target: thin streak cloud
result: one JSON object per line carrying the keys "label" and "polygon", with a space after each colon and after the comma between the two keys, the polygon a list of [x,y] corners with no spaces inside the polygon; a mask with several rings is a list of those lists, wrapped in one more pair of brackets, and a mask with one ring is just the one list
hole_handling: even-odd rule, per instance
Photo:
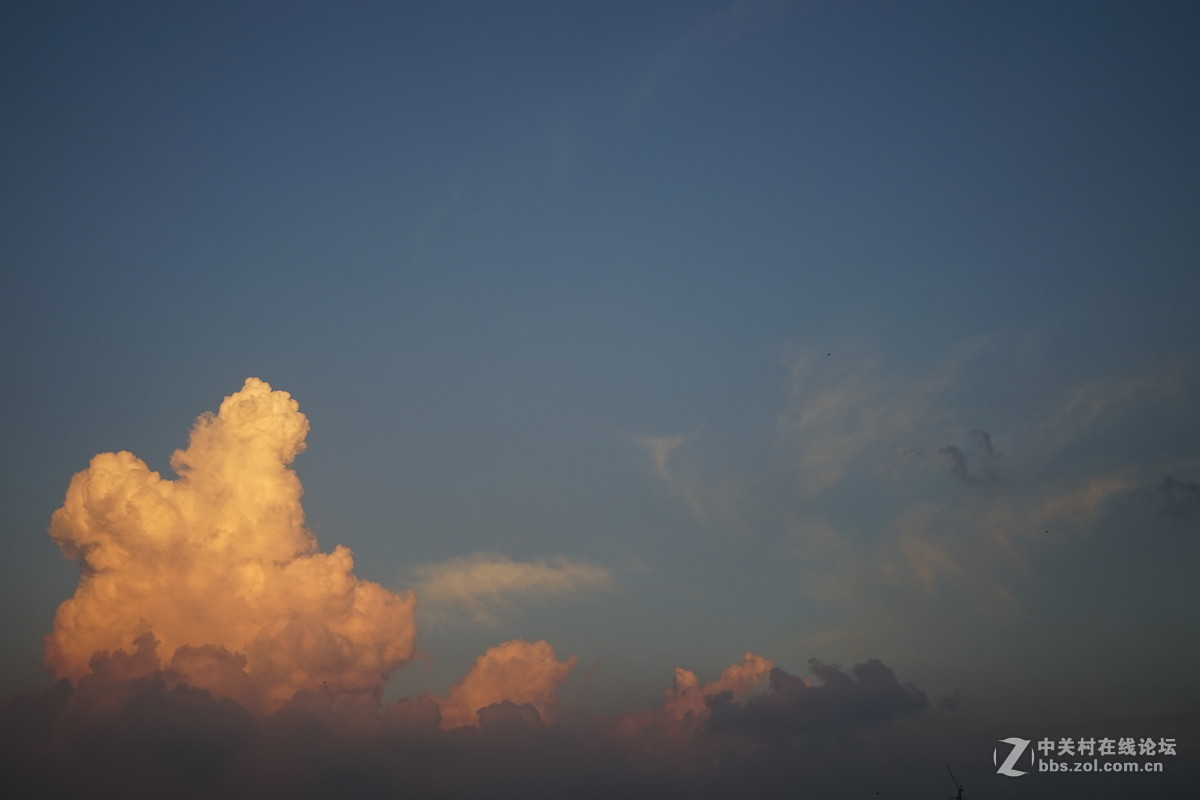
{"label": "thin streak cloud", "polygon": [[535,598],[558,597],[607,588],[613,580],[610,572],[604,567],[564,557],[526,561],[518,561],[502,555],[486,553],[476,553],[469,556],[418,566],[411,571],[416,592],[423,609],[428,609],[435,618],[464,617],[476,623],[487,625],[496,624],[501,616],[519,602]]}

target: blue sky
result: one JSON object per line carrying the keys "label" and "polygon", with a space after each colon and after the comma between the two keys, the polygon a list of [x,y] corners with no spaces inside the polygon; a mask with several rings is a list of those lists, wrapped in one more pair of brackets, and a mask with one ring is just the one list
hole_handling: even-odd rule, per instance
{"label": "blue sky", "polygon": [[[659,703],[677,665],[710,679],[750,650],[799,675],[810,657],[848,665],[878,658],[935,699],[958,691],[970,698],[990,749],[988,716],[1066,721],[1135,714],[1196,711],[1196,564],[1200,501],[1198,205],[1200,97],[1196,9],[1189,3],[671,3],[153,4],[15,4],[3,11],[0,78],[7,115],[0,200],[6,290],[0,298],[4,536],[1,683],[7,693],[42,680],[40,642],[79,574],[44,532],[71,478],[97,453],[129,449],[165,477],[195,418],[255,376],[294,396],[313,427],[297,464],[308,523],[323,548],[351,547],[357,575],[397,592],[416,585],[419,658],[390,677],[388,699],[448,690],[486,647],[514,638],[545,639],[581,664],[562,694],[577,705],[612,714]],[[486,611],[421,601],[421,576],[476,554],[550,567],[554,589],[523,584],[484,600]]]}

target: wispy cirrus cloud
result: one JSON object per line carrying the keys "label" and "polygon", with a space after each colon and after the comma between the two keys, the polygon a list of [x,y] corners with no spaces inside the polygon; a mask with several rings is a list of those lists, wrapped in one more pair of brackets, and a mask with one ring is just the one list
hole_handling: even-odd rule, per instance
{"label": "wispy cirrus cloud", "polygon": [[635,437],[634,441],[641,446],[648,452],[654,463],[656,473],[665,481],[672,482],[672,477],[669,467],[669,462],[672,452],[685,443],[686,437],[679,435],[669,436],[643,436]]}
{"label": "wispy cirrus cloud", "polygon": [[945,394],[966,359],[980,347],[976,342],[958,349],[934,369],[918,376],[890,374],[881,368],[879,359],[851,346],[841,347],[837,358],[813,349],[797,352],[789,361],[791,402],[777,423],[783,445],[793,453],[793,466],[805,497],[812,497],[840,483],[864,459],[878,458],[892,446],[912,441],[935,430],[954,426],[946,418]]}
{"label": "wispy cirrus cloud", "polygon": [[439,616],[464,616],[477,623],[488,625],[495,624],[503,613],[521,600],[537,597],[569,595],[588,590],[602,589],[611,584],[611,573],[604,567],[560,556],[556,558],[520,561],[499,554],[476,553],[469,556],[418,566],[411,571],[416,592],[422,608],[431,609]]}
{"label": "wispy cirrus cloud", "polygon": [[1032,608],[1044,587],[1061,576],[1055,565],[1071,551],[1096,541],[1115,548],[1129,526],[1153,525],[1145,499],[1151,498],[1177,520],[1199,506],[1194,483],[1162,475],[1191,475],[1195,458],[1178,444],[1187,424],[1185,398],[1195,394],[1196,372],[1169,360],[1149,361],[1102,374],[1049,376],[1037,361],[998,342],[979,339],[925,365],[892,366],[882,353],[844,345],[830,352],[799,351],[788,360],[791,381],[789,403],[777,418],[777,438],[798,491],[793,539],[780,551],[797,560],[804,594],[834,612],[842,646],[859,655],[886,641],[889,652],[927,655],[940,645],[930,627],[969,639],[973,630],[1006,624]]}

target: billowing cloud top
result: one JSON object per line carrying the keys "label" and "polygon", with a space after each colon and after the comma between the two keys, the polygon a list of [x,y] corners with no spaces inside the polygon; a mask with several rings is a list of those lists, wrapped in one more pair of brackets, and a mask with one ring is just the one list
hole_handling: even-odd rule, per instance
{"label": "billowing cloud top", "polygon": [[552,646],[544,641],[530,642],[513,640],[491,648],[479,658],[466,676],[453,687],[448,697],[436,699],[441,712],[441,724],[444,730],[478,724],[478,712],[485,707],[506,701],[518,705],[528,704],[534,708],[542,721],[549,721],[557,701],[557,689],[575,667],[578,659],[574,656],[559,662]]}
{"label": "billowing cloud top", "polygon": [[71,480],[63,506],[52,516],[50,533],[64,553],[83,562],[76,594],[60,606],[46,644],[46,663],[57,675],[75,680],[86,674],[96,653],[129,650],[141,634],[153,633],[162,662],[192,685],[238,699],[251,707],[274,708],[301,690],[325,686],[342,690],[380,691],[388,674],[413,656],[415,631],[413,593],[396,594],[354,576],[351,550],[340,546],[328,554],[317,552],[315,539],[304,526],[301,485],[289,463],[304,449],[309,423],[292,396],[250,377],[240,391],[224,399],[218,413],[199,416],[186,449],[174,452],[170,463],[180,478],[166,480],[130,452],[99,454]]}

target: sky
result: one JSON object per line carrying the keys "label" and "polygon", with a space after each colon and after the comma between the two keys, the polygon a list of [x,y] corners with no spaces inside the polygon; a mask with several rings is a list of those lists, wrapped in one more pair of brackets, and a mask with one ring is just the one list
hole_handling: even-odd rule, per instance
{"label": "sky", "polygon": [[[525,786],[580,796],[947,796],[960,778],[967,797],[1136,797],[1182,791],[1200,778],[1200,589],[1200,225],[1200,10],[1190,3],[701,1],[642,3],[7,3],[1,12],[0,332],[0,501],[0,781],[39,796],[87,796],[97,783],[132,797],[478,795]],[[1009,739],[1173,739],[1162,774],[1036,774],[1002,772]]]}

